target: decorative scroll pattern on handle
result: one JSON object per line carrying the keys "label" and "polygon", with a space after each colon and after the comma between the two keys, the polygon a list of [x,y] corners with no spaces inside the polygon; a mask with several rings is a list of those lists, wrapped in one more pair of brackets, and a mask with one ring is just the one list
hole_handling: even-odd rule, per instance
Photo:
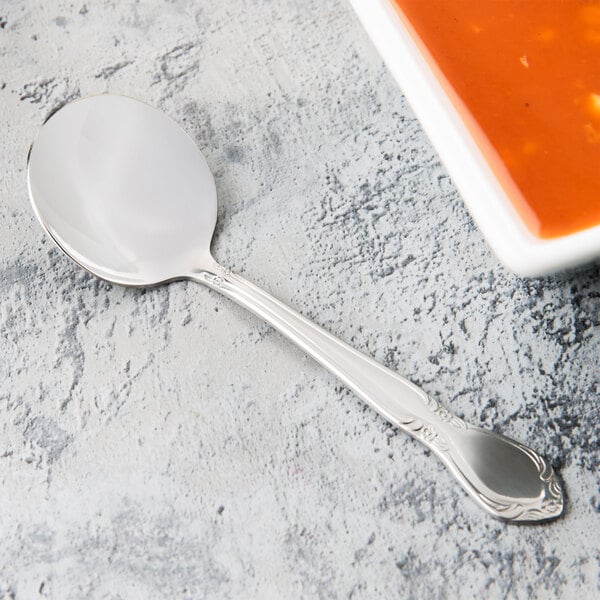
{"label": "decorative scroll pattern on handle", "polygon": [[541,494],[536,498],[528,502],[519,502],[507,503],[495,502],[488,497],[480,493],[479,499],[493,510],[496,516],[504,520],[528,522],[537,521],[554,518],[561,514],[563,509],[563,496],[560,483],[550,464],[543,458],[529,448],[517,442],[512,442],[527,455],[537,468],[542,486]]}
{"label": "decorative scroll pattern on handle", "polygon": [[220,288],[224,283],[226,278],[232,277],[232,272],[228,269],[221,265],[217,265],[214,269],[216,274],[207,274],[206,277],[215,287]]}
{"label": "decorative scroll pattern on handle", "polygon": [[[449,443],[447,439],[435,426],[430,423],[425,423],[420,419],[407,416],[403,418],[397,418],[399,424],[408,431],[414,437],[424,442],[435,449],[440,452],[447,452],[449,449]],[[444,422],[459,429],[467,429],[468,425],[464,420],[451,413],[436,400],[428,395],[424,395],[424,399],[426,404],[431,411]]]}
{"label": "decorative scroll pattern on handle", "polygon": [[435,399],[428,395],[427,394],[426,404],[432,411],[435,414],[443,421],[455,427],[462,429],[468,428],[468,424],[462,419],[453,414],[449,411]]}

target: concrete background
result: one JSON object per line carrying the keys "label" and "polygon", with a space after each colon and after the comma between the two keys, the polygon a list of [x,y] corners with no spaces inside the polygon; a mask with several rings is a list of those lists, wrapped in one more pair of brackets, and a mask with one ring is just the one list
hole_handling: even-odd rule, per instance
{"label": "concrete background", "polygon": [[[346,2],[339,0],[16,1],[0,0],[0,599],[145,598],[594,598],[600,593],[599,442],[600,268],[544,279],[519,279],[500,266],[480,237],[445,170]],[[364,407],[321,368],[254,317],[202,287],[182,282],[143,292],[100,283],[69,262],[45,236],[30,210],[25,181],[26,150],[46,114],[67,100],[97,92],[125,93],[156,105],[183,125],[202,148],[215,175],[220,197],[219,222],[214,247],[216,257],[365,352],[406,375],[468,419],[520,439],[549,456],[569,492],[565,518],[545,526],[509,526],[490,519],[472,503],[433,456]]]}

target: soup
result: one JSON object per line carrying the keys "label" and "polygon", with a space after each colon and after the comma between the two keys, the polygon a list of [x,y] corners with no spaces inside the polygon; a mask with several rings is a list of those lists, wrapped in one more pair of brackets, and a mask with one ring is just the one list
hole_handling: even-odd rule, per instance
{"label": "soup", "polygon": [[532,234],[541,238],[556,238],[600,224],[600,1],[580,0],[392,0],[411,36],[426,57],[524,223]]}

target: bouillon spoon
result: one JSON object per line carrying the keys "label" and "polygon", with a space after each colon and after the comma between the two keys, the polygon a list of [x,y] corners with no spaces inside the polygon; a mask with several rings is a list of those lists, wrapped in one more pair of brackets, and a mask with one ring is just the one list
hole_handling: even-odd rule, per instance
{"label": "bouillon spoon", "polygon": [[31,147],[28,160],[28,183],[31,202],[39,221],[58,246],[79,265],[101,278],[120,285],[151,286],[175,280],[191,280],[204,284],[260,316],[343,381],[346,386],[392,424],[413,436],[438,456],[472,498],[491,515],[507,521],[541,521],[559,516],[563,508],[562,489],[550,465],[532,449],[498,434],[474,426],[452,414],[414,384],[341,341],[262,290],[217,263],[209,250],[217,216],[217,198],[214,180],[207,163],[192,139],[169,117],[142,102],[124,96],[100,95],[72,102],[48,117]]}

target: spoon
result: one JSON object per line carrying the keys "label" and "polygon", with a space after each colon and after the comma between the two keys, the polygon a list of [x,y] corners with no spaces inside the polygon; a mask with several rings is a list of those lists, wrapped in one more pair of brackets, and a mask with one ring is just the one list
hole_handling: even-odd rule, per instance
{"label": "spoon", "polygon": [[550,465],[533,450],[504,436],[474,426],[452,414],[414,384],[347,345],[262,290],[217,263],[209,250],[217,216],[217,198],[214,180],[207,163],[192,139],[167,116],[142,102],[122,96],[102,95],[71,102],[47,119],[31,147],[28,159],[28,186],[33,209],[45,230],[65,253],[89,272],[113,283],[131,286],[151,286],[175,280],[192,280],[206,285],[261,317],[343,381],[353,392],[392,424],[410,434],[437,455],[476,503],[493,516],[508,521],[542,521],[560,516],[563,508],[562,488]]}

